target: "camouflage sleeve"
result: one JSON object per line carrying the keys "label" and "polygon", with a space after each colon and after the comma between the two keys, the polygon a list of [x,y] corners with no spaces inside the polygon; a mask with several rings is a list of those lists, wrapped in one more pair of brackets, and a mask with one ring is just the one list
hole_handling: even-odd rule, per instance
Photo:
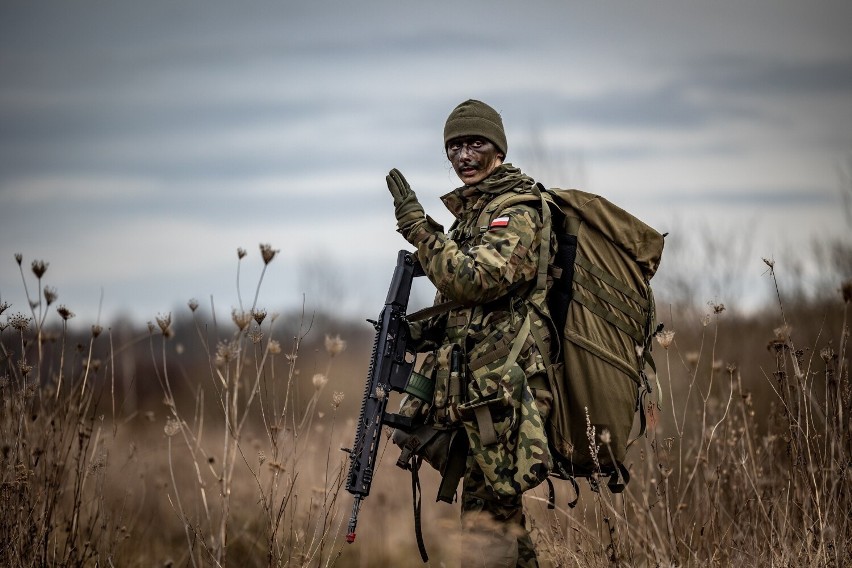
{"label": "camouflage sleeve", "polygon": [[441,293],[449,299],[468,305],[484,303],[496,299],[505,294],[513,284],[535,278],[538,267],[538,234],[542,228],[538,211],[526,204],[518,204],[507,208],[500,213],[500,218],[507,217],[509,222],[489,229],[482,235],[480,243],[464,251],[442,231],[431,231],[418,241],[418,257],[427,275]]}
{"label": "camouflage sleeve", "polygon": [[442,344],[447,320],[446,314],[444,314],[424,321],[412,322],[409,323],[410,340],[410,348],[419,353],[432,351],[438,348]]}

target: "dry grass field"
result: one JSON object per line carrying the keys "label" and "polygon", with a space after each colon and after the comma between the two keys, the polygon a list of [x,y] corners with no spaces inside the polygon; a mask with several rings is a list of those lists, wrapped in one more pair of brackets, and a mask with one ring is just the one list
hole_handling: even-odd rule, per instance
{"label": "dry grass field", "polygon": [[[160,314],[149,323],[117,322],[104,327],[76,321],[70,307],[60,306],[45,263],[16,258],[31,299],[30,306],[10,306],[0,297],[0,566],[337,566],[422,566],[414,539],[410,475],[395,466],[398,451],[386,442],[370,496],[365,500],[354,545],[344,541],[352,499],[345,490],[346,454],[339,449],[351,444],[372,342],[371,326],[308,313],[275,314],[240,300],[229,321],[216,321],[206,308],[191,300],[183,313]],[[659,317],[667,326],[653,347],[657,366],[648,432],[629,451],[627,462],[632,478],[625,494],[594,493],[582,479],[579,504],[569,509],[570,484],[556,480],[557,508],[548,510],[546,486],[526,495],[527,514],[544,566],[843,566],[852,564],[852,390],[850,381],[849,326],[852,280],[838,281],[816,294],[806,295],[778,286],[778,300],[757,313],[737,313],[718,303],[687,305],[658,296]],[[438,475],[422,470],[424,535],[432,566],[456,565],[458,507],[434,502]],[[782,267],[765,260],[766,278],[774,285]],[[261,247],[265,266],[274,260],[274,250]]]}

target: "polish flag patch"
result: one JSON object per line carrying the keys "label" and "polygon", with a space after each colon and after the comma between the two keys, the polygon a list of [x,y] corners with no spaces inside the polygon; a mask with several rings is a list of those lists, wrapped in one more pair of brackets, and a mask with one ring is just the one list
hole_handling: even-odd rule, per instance
{"label": "polish flag patch", "polygon": [[503,216],[493,219],[489,225],[489,229],[499,228],[503,228],[508,226],[510,220],[509,216]]}

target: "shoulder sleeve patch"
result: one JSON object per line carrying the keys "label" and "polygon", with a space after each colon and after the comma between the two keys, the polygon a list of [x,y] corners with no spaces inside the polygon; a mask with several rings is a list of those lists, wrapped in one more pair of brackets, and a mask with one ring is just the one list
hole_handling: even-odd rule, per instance
{"label": "shoulder sleeve patch", "polygon": [[488,228],[491,229],[500,228],[504,228],[508,226],[510,218],[509,216],[500,216],[491,221]]}

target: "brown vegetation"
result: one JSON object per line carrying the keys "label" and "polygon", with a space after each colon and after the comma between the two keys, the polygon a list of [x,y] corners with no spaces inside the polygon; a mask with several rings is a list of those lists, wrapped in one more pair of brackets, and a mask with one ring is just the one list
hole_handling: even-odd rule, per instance
{"label": "brown vegetation", "polygon": [[[351,499],[343,488],[347,455],[338,449],[351,443],[372,338],[370,325],[303,313],[275,315],[253,304],[233,310],[231,322],[218,322],[193,300],[185,313],[159,315],[143,330],[128,324],[77,327],[71,310],[55,306],[57,291],[43,283],[48,263],[34,262],[24,280],[35,278],[36,294],[23,311],[0,300],[0,509],[0,566],[420,566],[412,521],[410,477],[394,465],[398,452],[388,443],[360,519],[356,544],[343,542]],[[541,558],[558,566],[791,565],[843,566],[852,562],[852,387],[849,375],[849,312],[852,280],[828,294],[786,294],[782,287],[774,306],[752,314],[731,311],[719,302],[700,308],[658,296],[660,317],[667,325],[654,350],[657,366],[648,432],[627,454],[632,479],[625,494],[595,493],[582,481],[579,506],[567,509],[571,485],[556,480],[557,509],[548,510],[546,486],[528,493],[526,504]],[[438,484],[435,473],[422,471],[425,540],[434,564],[457,560],[458,507],[431,502]],[[264,269],[275,257],[274,249],[261,247]],[[776,265],[767,260],[767,280],[774,285]]]}

